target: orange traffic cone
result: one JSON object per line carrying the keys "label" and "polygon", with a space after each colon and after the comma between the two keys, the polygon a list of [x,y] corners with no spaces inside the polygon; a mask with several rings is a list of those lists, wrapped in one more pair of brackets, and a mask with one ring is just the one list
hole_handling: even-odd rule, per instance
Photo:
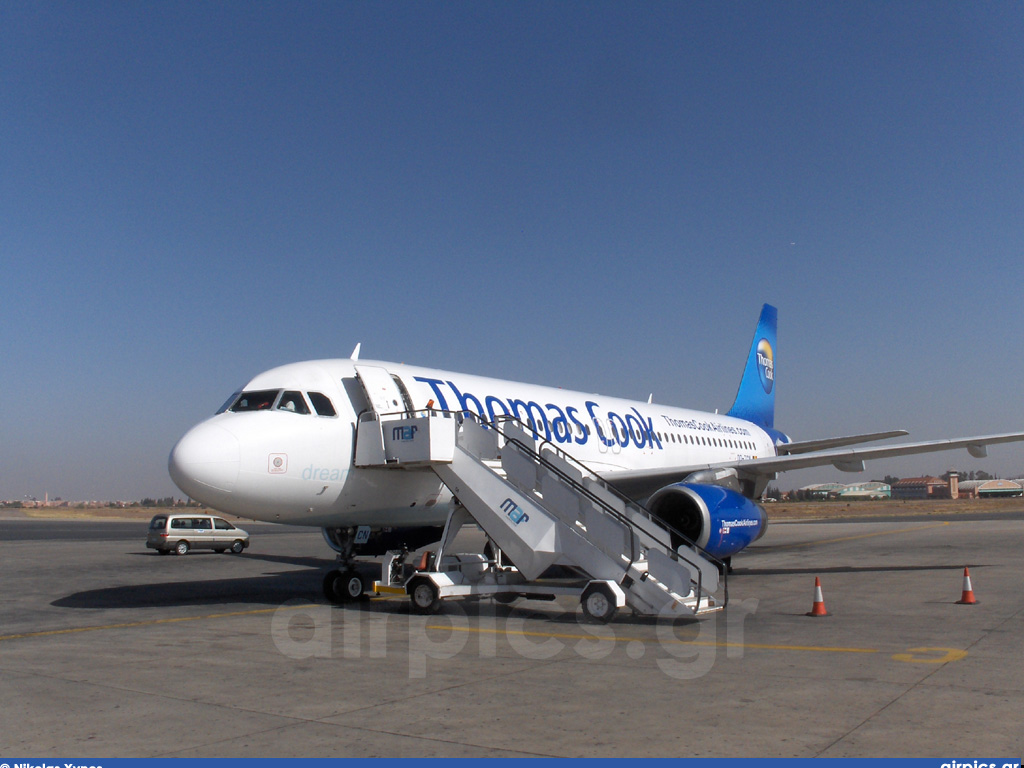
{"label": "orange traffic cone", "polygon": [[808,616],[820,617],[829,615],[826,610],[824,604],[820,581],[819,577],[815,577],[815,587],[814,602],[811,611],[806,614]]}
{"label": "orange traffic cone", "polygon": [[976,601],[972,587],[968,568],[966,566],[964,569],[962,595],[961,599],[957,601],[957,604],[976,604]]}

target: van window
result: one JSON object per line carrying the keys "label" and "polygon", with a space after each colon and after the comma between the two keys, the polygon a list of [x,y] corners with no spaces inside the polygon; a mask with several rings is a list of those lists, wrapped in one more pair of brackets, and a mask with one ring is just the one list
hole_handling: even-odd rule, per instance
{"label": "van window", "polygon": [[150,526],[150,530],[161,530],[165,528],[167,520],[167,517],[157,516],[152,519]]}
{"label": "van window", "polygon": [[171,521],[171,529],[209,529],[212,527],[210,518],[173,518]]}
{"label": "van window", "polygon": [[234,526],[224,520],[219,518],[215,518],[214,521],[215,528],[219,530],[234,530]]}

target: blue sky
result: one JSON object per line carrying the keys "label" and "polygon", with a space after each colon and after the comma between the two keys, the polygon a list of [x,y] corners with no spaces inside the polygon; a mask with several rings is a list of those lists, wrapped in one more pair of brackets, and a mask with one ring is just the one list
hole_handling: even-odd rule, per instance
{"label": "blue sky", "polygon": [[[48,493],[74,499],[178,495],[166,472],[166,456],[177,438],[259,370],[300,359],[347,356],[359,341],[366,357],[447,368],[713,410],[730,406],[761,303],[779,307],[777,425],[799,439],[903,427],[921,439],[1024,429],[1021,300],[1024,276],[1024,7],[1019,3],[497,3],[4,3],[0,7],[0,268],[4,286],[0,415],[0,499]],[[1024,448],[1001,446],[981,462],[958,452],[877,464],[847,480],[977,468],[1007,476],[1024,474]],[[783,488],[839,476],[819,469],[783,476]]]}

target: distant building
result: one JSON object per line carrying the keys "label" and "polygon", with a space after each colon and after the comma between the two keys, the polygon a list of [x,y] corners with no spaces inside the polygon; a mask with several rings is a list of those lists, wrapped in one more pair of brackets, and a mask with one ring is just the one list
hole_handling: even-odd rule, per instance
{"label": "distant building", "polygon": [[948,475],[948,480],[931,476],[901,479],[891,485],[879,482],[869,482],[850,484],[828,483],[805,486],[793,493],[796,498],[807,500],[873,500],[890,498],[900,500],[922,500],[1015,497],[1024,496],[1024,479],[1014,481],[998,479],[980,480],[960,480],[957,473],[951,471]]}
{"label": "distant building", "polygon": [[981,481],[977,480],[971,481],[959,481],[959,498],[983,498],[1016,497],[1024,495],[1024,484],[1010,480],[992,479]]}
{"label": "distant building", "polygon": [[799,494],[803,499],[858,500],[874,500],[891,498],[891,488],[889,484],[873,481],[869,482],[850,484],[830,483],[811,485],[799,489]]}
{"label": "distant building", "polygon": [[823,484],[816,484],[803,487],[799,489],[803,498],[807,499],[822,500],[832,498],[845,486],[838,483],[827,483]]}
{"label": "distant building", "polygon": [[869,500],[887,499],[891,498],[892,492],[891,486],[885,483],[872,481],[863,483],[846,485],[839,495],[839,499],[849,499],[854,500],[858,499]]}
{"label": "distant building", "polygon": [[[940,478],[930,477],[907,478],[899,480],[891,486],[891,497],[900,500],[914,500],[950,498],[950,487],[948,482]],[[959,487],[963,489],[964,483],[960,482]]]}

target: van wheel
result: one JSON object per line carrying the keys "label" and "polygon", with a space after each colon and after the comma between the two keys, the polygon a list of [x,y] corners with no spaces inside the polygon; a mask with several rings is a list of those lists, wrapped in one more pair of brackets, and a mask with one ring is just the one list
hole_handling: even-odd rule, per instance
{"label": "van wheel", "polygon": [[240,540],[235,540],[232,544],[230,549],[232,553],[237,554],[241,554],[245,548],[244,543]]}
{"label": "van wheel", "polygon": [[176,555],[182,556],[187,554],[190,548],[189,543],[183,540],[176,543],[174,550]]}

